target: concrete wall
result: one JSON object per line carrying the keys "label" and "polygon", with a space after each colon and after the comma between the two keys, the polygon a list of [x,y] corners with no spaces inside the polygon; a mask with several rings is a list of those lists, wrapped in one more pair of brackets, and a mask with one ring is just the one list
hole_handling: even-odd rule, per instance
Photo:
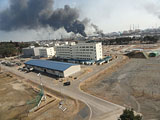
{"label": "concrete wall", "polygon": [[48,57],[47,54],[47,52],[45,48],[41,49],[39,49],[40,55],[40,57]]}
{"label": "concrete wall", "polygon": [[34,66],[28,65],[25,66],[29,68],[32,67],[36,70],[40,72],[45,72],[46,70],[46,73],[50,74],[61,77],[64,77],[64,73],[60,71],[58,71],[47,69]]}
{"label": "concrete wall", "polygon": [[40,55],[42,57],[53,57],[55,54],[54,48],[52,47],[48,48],[45,48],[39,49]]}
{"label": "concrete wall", "polygon": [[40,51],[38,50],[43,48],[44,47],[38,47],[34,48],[34,56],[40,56]]}
{"label": "concrete wall", "polygon": [[80,71],[81,69],[80,65],[74,65],[76,66],[72,66],[68,69],[64,71],[64,77],[67,77],[71,75]]}
{"label": "concrete wall", "polygon": [[34,56],[34,49],[32,48],[23,48],[22,51],[22,55],[23,53],[24,57],[29,57]]}
{"label": "concrete wall", "polygon": [[26,57],[39,56],[40,56],[39,48],[40,49],[43,47],[37,47],[35,48],[24,48],[23,47],[22,52],[25,58]]}
{"label": "concrete wall", "polygon": [[96,46],[96,60],[99,60],[103,58],[102,47],[102,43],[97,43]]}
{"label": "concrete wall", "polygon": [[51,70],[49,70],[47,68],[46,72],[50,74],[62,77],[64,77],[64,76],[63,72]]}
{"label": "concrete wall", "polygon": [[51,48],[46,48],[47,54],[48,57],[52,57],[56,54],[55,53],[54,47],[49,47]]}

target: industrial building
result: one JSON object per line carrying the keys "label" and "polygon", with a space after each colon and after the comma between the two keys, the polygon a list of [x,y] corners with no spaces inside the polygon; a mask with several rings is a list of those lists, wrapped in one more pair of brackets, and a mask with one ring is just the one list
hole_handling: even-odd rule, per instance
{"label": "industrial building", "polygon": [[39,47],[29,46],[31,47],[24,48],[22,49],[22,53],[24,57],[26,57],[39,56],[40,54],[39,49],[43,48],[44,47]]}
{"label": "industrial building", "polygon": [[73,43],[61,45],[57,46],[55,46],[56,52],[56,57],[64,59],[70,59],[85,60],[94,60],[96,61],[102,59],[103,55],[102,54],[102,43],[88,43],[82,42],[75,44],[77,43],[71,42]]}
{"label": "industrial building", "polygon": [[50,47],[46,48],[43,48],[39,49],[40,55],[40,57],[47,57],[45,58],[53,57],[55,54],[54,47]]}
{"label": "industrial building", "polygon": [[37,71],[46,73],[61,77],[67,77],[71,75],[80,71],[81,69],[80,65],[76,64],[68,63],[60,62],[45,60],[29,60],[31,61],[27,61],[25,64],[27,68],[33,68],[34,70],[38,70]]}
{"label": "industrial building", "polygon": [[31,57],[35,56],[44,57],[53,57],[55,54],[54,48],[52,47],[37,47],[31,46],[27,48],[23,48],[22,51],[22,53],[24,57]]}

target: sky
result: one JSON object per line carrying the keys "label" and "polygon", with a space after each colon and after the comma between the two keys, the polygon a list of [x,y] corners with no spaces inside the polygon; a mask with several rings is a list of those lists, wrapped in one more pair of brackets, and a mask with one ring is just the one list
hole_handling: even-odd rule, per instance
{"label": "sky", "polygon": [[156,14],[156,12],[159,12],[160,14],[160,1],[156,0],[97,0],[56,0],[55,2],[57,7],[61,7],[66,4],[70,4],[70,5],[79,9],[81,13],[81,16],[82,18],[87,17],[95,24],[99,26],[104,32],[108,32],[121,31],[130,29],[130,26],[134,24],[134,26],[138,28],[138,26],[142,29],[156,27],[156,26],[160,26],[160,20]]}
{"label": "sky", "polygon": [[[90,21],[96,25],[106,33],[111,32],[116,32],[125,30],[129,30],[131,25],[132,27],[134,23],[135,28],[138,28],[143,29],[155,27],[159,27],[160,25],[160,18],[159,20],[160,14],[160,1],[158,0],[55,0],[54,3],[53,8],[55,9],[63,7],[67,4],[71,6],[71,7],[75,7],[79,10],[80,14],[80,19],[83,19],[87,17]],[[18,31],[8,32],[0,31],[0,41],[8,41],[12,39],[14,41],[28,41],[32,40],[39,39],[36,32],[31,30],[32,31],[19,30]],[[9,4],[8,0],[0,0],[0,12],[4,9],[9,6]],[[42,38],[46,38],[48,37],[48,33],[44,33]]]}

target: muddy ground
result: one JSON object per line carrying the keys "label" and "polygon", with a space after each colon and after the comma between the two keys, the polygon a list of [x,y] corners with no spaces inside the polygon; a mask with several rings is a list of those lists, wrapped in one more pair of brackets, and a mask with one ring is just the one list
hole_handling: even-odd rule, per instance
{"label": "muddy ground", "polygon": [[122,105],[126,107],[132,107],[138,112],[142,113],[144,118],[144,120],[160,120],[160,57],[157,58],[141,59],[130,59],[127,63],[116,70],[112,73],[108,74],[103,74],[99,77],[94,79],[98,82],[96,82],[90,86],[84,87],[86,92],[90,92],[89,93],[105,99],[112,102]]}

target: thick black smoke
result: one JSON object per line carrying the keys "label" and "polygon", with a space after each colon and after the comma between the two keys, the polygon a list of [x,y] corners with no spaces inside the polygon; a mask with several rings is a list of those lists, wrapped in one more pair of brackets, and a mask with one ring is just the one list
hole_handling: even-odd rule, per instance
{"label": "thick black smoke", "polygon": [[100,30],[98,26],[92,23],[91,26],[95,29],[95,33],[98,34],[102,36],[104,36],[104,34],[102,30]]}
{"label": "thick black smoke", "polygon": [[69,8],[71,7],[67,5],[62,8],[61,8],[54,10],[53,9],[54,0],[10,0],[10,7],[5,10],[1,12],[0,13],[0,29],[4,31],[10,31],[20,29],[37,29],[40,27],[45,27],[49,26],[56,30],[62,27],[64,27],[65,28],[67,32],[71,32],[78,33],[84,36],[86,36],[85,32],[85,26],[82,22],[78,20],[79,16],[79,14],[78,10],[74,8]]}

